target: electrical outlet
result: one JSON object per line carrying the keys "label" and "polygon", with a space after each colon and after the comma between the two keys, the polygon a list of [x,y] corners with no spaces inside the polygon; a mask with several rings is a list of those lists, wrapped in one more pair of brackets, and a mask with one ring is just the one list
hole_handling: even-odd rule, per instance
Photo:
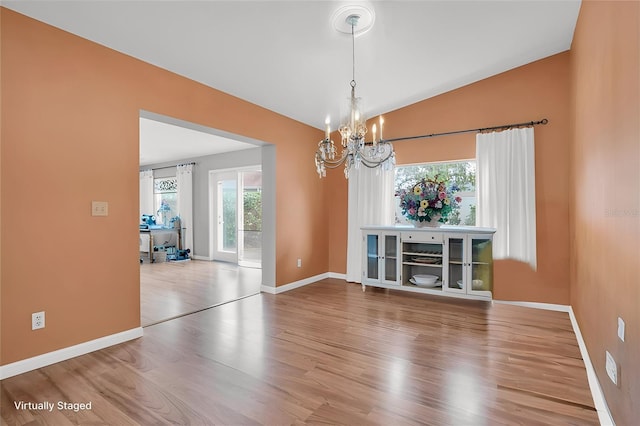
{"label": "electrical outlet", "polygon": [[625,338],[625,324],[622,318],[620,317],[618,317],[618,336],[620,340],[624,342]]}
{"label": "electrical outlet", "polygon": [[302,261],[301,259],[297,259],[297,266],[299,269],[302,265]]}
{"label": "electrical outlet", "polygon": [[618,375],[617,372],[617,366],[615,360],[611,354],[607,351],[606,352],[606,366],[605,364],[607,374],[612,382],[617,386]]}
{"label": "electrical outlet", "polygon": [[45,313],[46,312],[42,311],[41,312],[37,312],[32,314],[32,330],[34,330],[41,329],[45,327]]}

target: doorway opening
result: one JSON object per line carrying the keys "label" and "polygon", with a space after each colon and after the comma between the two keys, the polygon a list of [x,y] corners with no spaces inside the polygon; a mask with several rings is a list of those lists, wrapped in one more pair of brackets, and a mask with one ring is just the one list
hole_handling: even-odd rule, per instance
{"label": "doorway opening", "polygon": [[[175,178],[178,164],[192,163],[192,186],[193,238],[189,260],[164,259],[159,254],[153,263],[142,251],[151,244],[141,244],[140,283],[141,326],[152,325],[255,294],[264,289],[268,291],[275,287],[275,149],[271,144],[178,119],[140,110],[140,163],[141,185],[140,191],[141,215],[154,217],[156,226],[166,226],[164,216],[154,204],[157,193],[142,188],[142,176],[163,180]],[[226,245],[235,244],[234,264],[228,261],[214,261],[210,243],[211,225],[211,191],[209,187],[210,172],[224,169],[236,172],[236,199],[247,199],[247,203],[235,204],[236,231],[233,238],[227,238]],[[168,216],[182,216],[177,210]],[[175,190],[179,199],[180,187]],[[143,201],[150,206],[143,209]],[[158,253],[167,247],[158,247]],[[237,179],[238,171],[242,175]]]}

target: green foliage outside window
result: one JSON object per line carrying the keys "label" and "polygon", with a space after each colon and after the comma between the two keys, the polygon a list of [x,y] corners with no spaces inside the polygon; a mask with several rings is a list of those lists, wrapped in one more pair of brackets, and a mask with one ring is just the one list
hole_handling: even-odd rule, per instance
{"label": "green foliage outside window", "polygon": [[244,193],[244,231],[261,231],[262,223],[262,216],[261,211],[262,203],[261,192],[254,191],[250,192],[248,191]]}
{"label": "green foliage outside window", "polygon": [[223,248],[226,250],[234,250],[237,246],[237,237],[236,233],[237,225],[237,205],[236,188],[234,187],[223,189],[224,193],[222,198],[223,204]]}
{"label": "green foliage outside window", "polygon": [[[255,235],[259,240],[260,234],[255,234],[249,235],[246,231],[256,231],[260,232],[262,227],[262,212],[261,214],[262,203],[261,192],[257,191],[245,191],[243,195],[243,200],[244,218],[243,229],[245,232],[245,245],[255,245],[247,241]],[[235,187],[223,197],[223,239],[225,248],[236,247],[237,240],[237,236],[236,232],[237,228],[236,224],[237,220],[236,210],[237,206],[235,192]],[[258,240],[255,244],[259,244]]]}
{"label": "green foliage outside window", "polygon": [[262,215],[262,199],[261,192],[257,191],[245,191],[243,200],[244,216],[244,244],[245,248],[261,248]]}

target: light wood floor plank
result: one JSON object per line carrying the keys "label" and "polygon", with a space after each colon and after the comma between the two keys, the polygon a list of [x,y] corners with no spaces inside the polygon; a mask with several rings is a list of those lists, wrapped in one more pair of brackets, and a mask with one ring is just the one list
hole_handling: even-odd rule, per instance
{"label": "light wood floor plank", "polygon": [[230,263],[195,260],[154,263],[146,262],[140,265],[141,296],[141,324],[145,326],[221,304],[259,293],[262,280],[262,270],[256,268],[240,267]]}
{"label": "light wood floor plank", "polygon": [[[325,280],[278,295],[261,294],[145,328],[145,337],[5,380],[1,382],[2,424],[118,424],[330,425],[597,425],[598,419],[588,386],[584,364],[567,314],[513,306],[373,289],[362,292],[360,286],[336,280]],[[13,400],[37,401],[63,399],[72,402],[92,401],[92,412],[71,413],[15,410]]]}

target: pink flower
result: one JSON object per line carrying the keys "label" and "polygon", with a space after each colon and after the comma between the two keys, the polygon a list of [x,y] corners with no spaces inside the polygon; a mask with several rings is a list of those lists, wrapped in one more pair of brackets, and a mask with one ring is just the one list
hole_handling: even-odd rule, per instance
{"label": "pink flower", "polygon": [[458,196],[456,196],[455,199],[456,202],[460,203],[462,200],[462,198]]}
{"label": "pink flower", "polygon": [[415,215],[416,211],[416,209],[414,208],[410,208],[408,211],[409,214],[411,215]]}
{"label": "pink flower", "polygon": [[439,195],[438,196],[440,200],[442,200],[446,198],[446,193],[444,192],[439,192]]}

